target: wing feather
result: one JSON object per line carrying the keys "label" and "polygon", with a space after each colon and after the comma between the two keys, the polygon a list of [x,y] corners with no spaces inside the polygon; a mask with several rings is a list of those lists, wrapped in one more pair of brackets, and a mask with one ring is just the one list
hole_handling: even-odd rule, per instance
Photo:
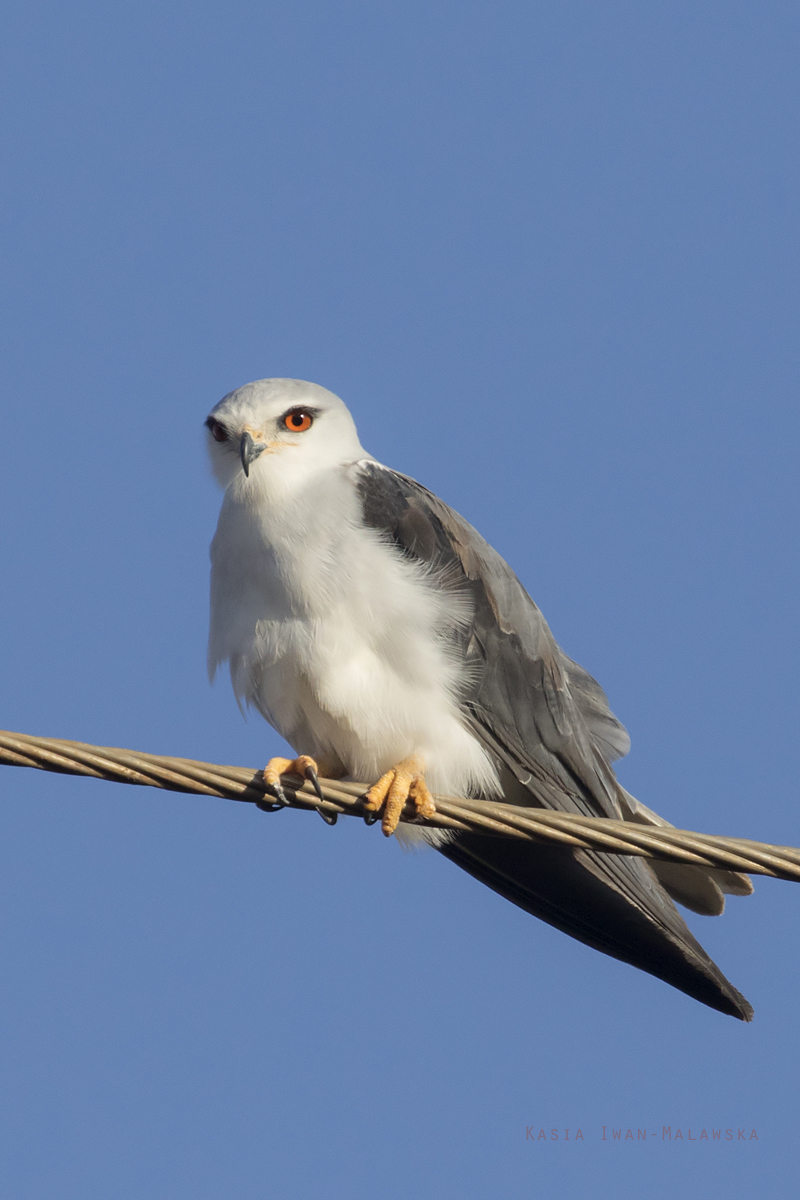
{"label": "wing feather", "polygon": [[[506,802],[622,819],[630,812],[610,763],[629,749],[628,734],[610,710],[606,695],[593,677],[561,651],[540,611],[508,565],[465,520],[417,482],[369,459],[353,465],[365,524],[377,530],[402,553],[428,564],[447,586],[468,597],[472,619],[456,624],[452,635],[470,668],[462,700],[463,719],[498,764]],[[705,1003],[748,1021],[753,1014],[750,1005],[723,975],[694,938],[646,860],[584,851],[558,851],[475,835],[462,835],[440,852],[517,905],[593,947],[658,976]]]}

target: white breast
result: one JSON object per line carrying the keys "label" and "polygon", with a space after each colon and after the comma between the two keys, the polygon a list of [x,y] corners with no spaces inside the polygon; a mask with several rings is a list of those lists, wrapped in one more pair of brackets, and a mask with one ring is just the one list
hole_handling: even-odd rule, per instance
{"label": "white breast", "polygon": [[497,790],[496,775],[487,756],[462,722],[458,703],[463,667],[450,650],[449,632],[465,615],[462,599],[423,567],[408,560],[362,524],[350,467],[327,471],[298,494],[278,496],[241,489],[227,492],[212,548],[212,604],[209,664],[212,672],[227,659],[237,698],[255,706],[298,751],[321,759],[335,755],[352,777],[371,782],[407,755],[421,755],[431,790],[454,794]]}

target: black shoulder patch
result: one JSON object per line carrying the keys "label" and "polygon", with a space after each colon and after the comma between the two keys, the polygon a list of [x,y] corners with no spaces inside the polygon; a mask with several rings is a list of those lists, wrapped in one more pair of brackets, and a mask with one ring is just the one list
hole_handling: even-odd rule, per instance
{"label": "black shoulder patch", "polygon": [[403,492],[395,474],[370,463],[359,464],[359,472],[357,478],[357,489],[362,505],[362,514],[365,525],[393,534],[395,530],[407,512],[409,507],[407,499]]}
{"label": "black shoulder patch", "polygon": [[362,504],[362,514],[365,524],[384,533],[405,555],[439,566],[445,566],[459,559],[439,518],[430,504],[434,499],[426,489],[411,479],[372,463],[359,464],[357,487]]}

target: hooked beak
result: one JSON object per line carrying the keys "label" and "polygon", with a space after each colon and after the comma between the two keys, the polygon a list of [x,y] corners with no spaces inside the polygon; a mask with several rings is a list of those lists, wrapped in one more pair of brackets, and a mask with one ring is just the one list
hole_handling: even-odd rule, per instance
{"label": "hooked beak", "polygon": [[240,455],[243,469],[246,476],[249,476],[251,463],[267,448],[265,442],[256,442],[249,432],[244,432],[241,439],[240,446]]}

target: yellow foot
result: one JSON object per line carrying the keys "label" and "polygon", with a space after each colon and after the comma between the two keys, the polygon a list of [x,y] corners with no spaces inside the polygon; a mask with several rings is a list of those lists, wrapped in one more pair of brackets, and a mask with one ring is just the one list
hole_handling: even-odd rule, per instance
{"label": "yellow foot", "polygon": [[290,759],[279,757],[272,758],[264,770],[264,781],[280,802],[287,804],[288,800],[281,784],[281,774],[294,774],[310,781],[319,799],[324,800],[319,782],[317,765],[314,759],[306,755],[301,755],[294,759]]}
{"label": "yellow foot", "polygon": [[436,813],[434,802],[423,777],[422,766],[419,759],[412,757],[406,759],[383,775],[367,792],[363,806],[369,811],[377,813],[383,806],[382,831],[388,837],[395,832],[406,801],[411,800],[418,816],[429,818]]}

